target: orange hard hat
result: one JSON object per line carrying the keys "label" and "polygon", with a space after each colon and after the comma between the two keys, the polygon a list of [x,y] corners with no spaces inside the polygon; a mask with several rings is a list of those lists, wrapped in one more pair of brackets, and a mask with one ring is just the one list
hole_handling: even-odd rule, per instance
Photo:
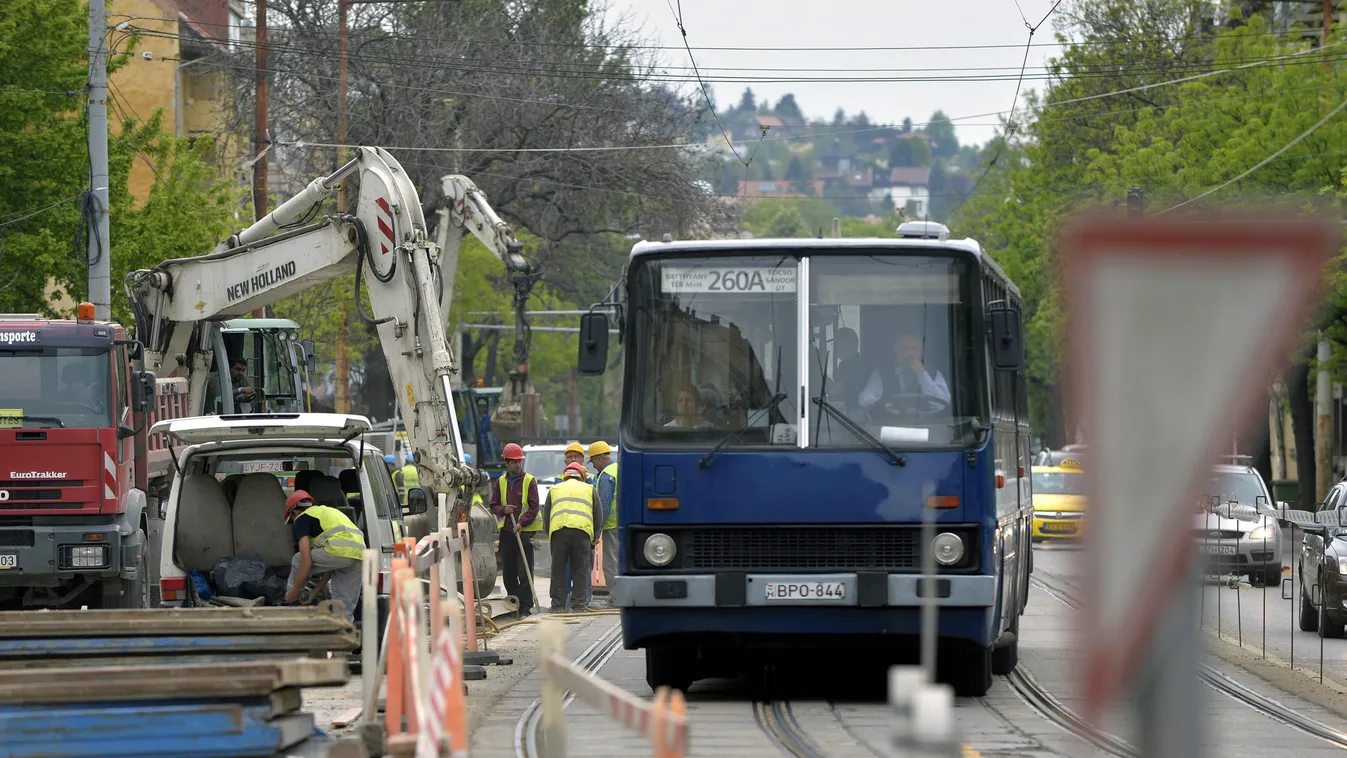
{"label": "orange hard hat", "polygon": [[502,455],[505,460],[523,460],[524,456],[522,449],[517,443],[510,443],[504,446]]}
{"label": "orange hard hat", "polygon": [[298,504],[305,501],[312,503],[313,498],[306,490],[296,490],[287,498],[285,506],[285,521],[290,520]]}
{"label": "orange hard hat", "polygon": [[567,465],[563,471],[563,478],[571,477],[573,476],[580,479],[585,479],[587,473],[583,465],[579,463],[572,463]]}

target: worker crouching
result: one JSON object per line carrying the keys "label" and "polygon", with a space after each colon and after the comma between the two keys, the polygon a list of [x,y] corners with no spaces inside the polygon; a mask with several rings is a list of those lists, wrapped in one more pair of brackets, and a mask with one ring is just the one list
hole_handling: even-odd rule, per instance
{"label": "worker crouching", "polygon": [[330,581],[333,599],[341,602],[346,620],[353,623],[355,607],[362,588],[362,558],[366,547],[363,533],[344,513],[332,507],[314,504],[312,496],[304,490],[297,490],[286,500],[285,521],[291,523],[298,550],[292,560],[285,599],[292,603],[300,600],[300,593],[311,574],[322,574],[322,578],[307,600],[315,598]]}
{"label": "worker crouching", "polygon": [[[563,480],[549,490],[542,512],[544,526],[549,536],[549,545],[552,558],[550,591],[552,611],[584,611],[589,604],[591,559],[594,542],[595,515],[599,510],[597,495],[594,486],[586,482],[586,471],[581,463],[570,463],[563,472]],[[566,596],[568,568],[571,576],[569,601]]]}

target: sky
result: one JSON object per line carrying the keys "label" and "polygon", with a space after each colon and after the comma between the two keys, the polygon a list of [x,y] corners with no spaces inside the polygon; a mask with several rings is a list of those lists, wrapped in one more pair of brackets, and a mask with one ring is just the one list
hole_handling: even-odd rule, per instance
{"label": "sky", "polygon": [[[738,101],[745,87],[752,88],[760,104],[791,92],[807,117],[830,119],[839,106],[849,114],[865,112],[873,123],[900,123],[905,116],[920,125],[937,109],[954,119],[960,144],[981,143],[992,137],[999,122],[994,114],[1010,109],[1028,36],[1024,18],[1037,25],[1056,0],[826,0],[681,0],[683,22],[695,62],[721,109]],[[641,30],[652,44],[679,48],[657,51],[670,76],[686,80],[685,90],[697,86],[677,29],[675,0],[610,0],[609,22],[623,18]],[[1034,80],[1048,60],[1062,51],[1055,41],[1052,19],[1035,33],[1019,103],[1024,103],[1024,93],[1043,84]],[[725,81],[760,78],[800,80],[813,77],[871,79],[876,77],[909,79],[883,82]],[[856,50],[863,47],[893,47],[966,46],[962,49],[931,50]],[[992,77],[991,81],[911,81],[912,77],[953,77]],[[698,49],[717,47],[777,48],[746,51]],[[916,71],[859,71],[855,69],[927,69]],[[786,48],[849,48],[833,51],[779,49]],[[1003,45],[999,48],[967,49],[974,45]],[[950,68],[991,69],[955,71]]]}

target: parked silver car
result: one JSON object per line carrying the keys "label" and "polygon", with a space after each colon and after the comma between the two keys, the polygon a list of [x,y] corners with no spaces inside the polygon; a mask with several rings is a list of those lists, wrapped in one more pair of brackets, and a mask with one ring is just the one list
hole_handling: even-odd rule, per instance
{"label": "parked silver car", "polygon": [[[1250,465],[1241,462],[1214,465],[1209,480],[1204,507],[1195,517],[1195,530],[1199,550],[1207,556],[1207,572],[1211,574],[1245,574],[1253,584],[1275,585],[1280,583],[1282,571],[1281,554],[1281,532],[1276,519],[1255,509],[1272,505],[1271,497],[1261,475]],[[1236,508],[1231,506],[1249,506],[1249,508]]]}

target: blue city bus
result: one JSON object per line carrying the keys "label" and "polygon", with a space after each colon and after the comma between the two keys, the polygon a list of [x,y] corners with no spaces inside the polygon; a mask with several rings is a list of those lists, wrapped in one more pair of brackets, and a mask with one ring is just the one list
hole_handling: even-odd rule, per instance
{"label": "blue city bus", "polygon": [[[939,676],[963,696],[979,696],[1016,665],[1018,621],[1026,601],[1031,555],[1030,445],[1018,290],[975,240],[951,240],[942,224],[909,221],[896,239],[768,239],[638,243],[631,253],[618,310],[624,362],[618,505],[622,555],[611,597],[620,610],[626,649],[645,649],[647,683],[686,690],[696,679],[735,675],[762,658],[804,649],[843,648],[861,660],[910,658],[919,640],[923,515],[934,519]],[[608,316],[595,310],[581,319],[579,371],[601,374],[607,351]]]}

